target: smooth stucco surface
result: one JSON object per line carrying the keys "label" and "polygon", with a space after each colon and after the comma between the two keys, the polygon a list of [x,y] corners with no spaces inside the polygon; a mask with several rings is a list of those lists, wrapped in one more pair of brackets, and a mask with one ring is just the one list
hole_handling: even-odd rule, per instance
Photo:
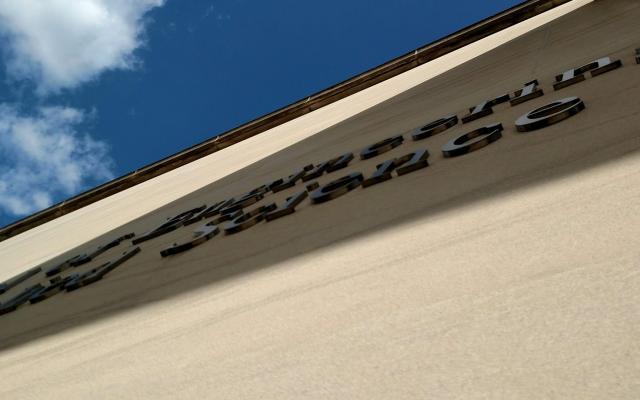
{"label": "smooth stucco surface", "polygon": [[[238,145],[248,158],[236,162],[233,157],[193,165],[191,172],[154,190],[178,190],[193,176],[194,188],[206,174],[216,181],[50,262],[90,249],[128,231],[144,233],[181,210],[235,196],[313,162],[319,162],[396,134],[405,133],[405,144],[370,161],[353,160],[349,167],[317,179],[322,184],[356,170],[369,176],[379,162],[425,146],[431,154],[429,167],[366,189],[360,188],[324,205],[301,204],[294,215],[230,236],[220,236],[182,255],[162,259],[158,251],[191,235],[189,227],[141,244],[142,252],[98,283],[0,317],[0,397],[10,399],[44,398],[377,399],[636,399],[640,390],[640,205],[640,113],[636,99],[640,88],[640,65],[634,64],[634,49],[640,46],[640,4],[631,0],[596,1],[435,77],[397,82],[399,89],[374,107],[363,94],[361,113],[335,105],[336,119],[317,120],[293,142],[261,136]],[[407,139],[409,130],[453,112],[458,114],[485,99],[513,91],[537,77],[546,95],[518,106],[497,105],[492,115],[416,143]],[[534,133],[517,134],[513,122],[525,112],[569,95],[583,98],[587,108],[572,118]],[[440,146],[460,134],[494,122],[504,123],[503,138],[483,149],[455,159],[443,159]],[[554,75],[603,56],[622,59],[623,67],[556,92],[551,86]],[[125,244],[102,255],[92,266],[111,259],[129,246]],[[299,186],[264,199],[279,202],[303,187]],[[106,222],[116,203],[89,216]],[[70,218],[60,223],[74,229],[94,231]],[[61,231],[41,232],[42,244]],[[265,158],[258,155],[264,147],[276,153]]]}

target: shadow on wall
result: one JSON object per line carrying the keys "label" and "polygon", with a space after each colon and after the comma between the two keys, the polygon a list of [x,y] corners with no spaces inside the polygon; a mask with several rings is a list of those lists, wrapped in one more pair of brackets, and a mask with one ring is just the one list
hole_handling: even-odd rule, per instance
{"label": "shadow on wall", "polygon": [[[632,99],[640,86],[640,72],[634,71],[639,76],[623,85],[624,79],[620,76],[606,83],[590,80],[574,91],[587,105],[586,110],[575,110],[566,120],[530,133],[517,133],[513,117],[566,96],[551,91],[543,97],[532,96],[532,100],[518,109],[511,108],[506,104],[494,104],[496,113],[466,125],[443,121],[451,128],[413,142],[407,133],[403,145],[391,139],[379,147],[381,154],[350,162],[346,167],[274,194],[248,206],[248,211],[275,201],[282,205],[285,199],[314,182],[324,185],[342,176],[361,171],[366,179],[386,160],[398,158],[427,147],[431,152],[430,167],[412,170],[376,185],[361,186],[324,204],[313,204],[305,198],[294,213],[267,223],[261,222],[243,232],[226,236],[221,233],[193,249],[163,258],[159,255],[170,243],[187,241],[194,228],[214,218],[173,230],[161,236],[137,243],[142,251],[120,266],[103,279],[77,291],[55,295],[39,304],[26,306],[0,317],[0,349],[4,350],[129,310],[207,286],[214,294],[217,284],[237,276],[270,267],[289,259],[374,233],[379,233],[415,220],[425,219],[481,201],[497,198],[503,194],[572,175],[637,153],[640,148],[636,126],[640,126],[640,116]],[[349,122],[316,138],[311,138],[234,174],[166,207],[176,211],[201,204],[216,188],[262,175],[266,165],[293,153],[307,154],[335,132],[348,131]],[[81,265],[82,271],[90,271],[115,258],[130,246],[129,238],[93,256],[93,261]],[[476,141],[473,152],[460,151],[446,159],[439,149],[460,135],[475,131],[463,145]],[[326,151],[359,151],[359,145],[369,140],[365,132],[348,143],[342,142],[344,135],[325,147]],[[495,129],[483,131],[479,128],[503,121],[502,137],[495,135]],[[63,279],[78,271],[71,265],[56,275]],[[94,247],[114,238],[107,235],[91,243]],[[33,285],[35,277],[30,277],[21,288]],[[411,157],[405,157],[408,166]],[[391,106],[401,108],[402,103]],[[368,113],[375,114],[379,108]]]}

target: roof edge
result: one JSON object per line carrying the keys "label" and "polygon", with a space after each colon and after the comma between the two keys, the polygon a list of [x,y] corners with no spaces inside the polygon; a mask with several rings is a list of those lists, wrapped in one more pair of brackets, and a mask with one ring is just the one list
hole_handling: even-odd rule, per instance
{"label": "roof edge", "polygon": [[321,91],[195,145],[77,195],[8,225],[0,229],[0,242],[57,218],[189,163],[304,115],[424,64],[507,28],[571,1],[572,0],[529,0],[524,2],[414,50]]}

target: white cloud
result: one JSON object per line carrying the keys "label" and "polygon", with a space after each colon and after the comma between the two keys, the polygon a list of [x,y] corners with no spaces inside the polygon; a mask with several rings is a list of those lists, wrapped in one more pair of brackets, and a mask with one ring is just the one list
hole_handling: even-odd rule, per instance
{"label": "white cloud", "polygon": [[26,215],[50,206],[56,197],[73,195],[87,187],[113,178],[113,162],[109,156],[108,145],[89,136],[78,132],[82,125],[91,115],[77,109],[66,107],[40,107],[35,115],[27,116],[20,113],[15,107],[0,103],[0,212],[18,216]]}
{"label": "white cloud", "polygon": [[14,79],[20,80],[25,79],[34,81],[41,94],[58,91],[64,88],[73,88],[96,77],[103,71],[117,69],[130,69],[137,64],[133,53],[142,43],[142,36],[144,29],[144,15],[150,10],[163,4],[165,0],[0,0],[0,32],[8,43],[4,51],[7,63],[7,72]]}

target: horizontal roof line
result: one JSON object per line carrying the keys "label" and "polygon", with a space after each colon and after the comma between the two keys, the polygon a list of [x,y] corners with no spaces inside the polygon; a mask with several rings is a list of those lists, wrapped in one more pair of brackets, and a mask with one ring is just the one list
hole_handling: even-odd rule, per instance
{"label": "horizontal roof line", "polygon": [[291,104],[167,157],[91,189],[6,226],[0,229],[0,241],[2,241],[119,192],[225,148],[363,90],[486,37],[572,0],[529,0],[405,54],[392,60]]}

